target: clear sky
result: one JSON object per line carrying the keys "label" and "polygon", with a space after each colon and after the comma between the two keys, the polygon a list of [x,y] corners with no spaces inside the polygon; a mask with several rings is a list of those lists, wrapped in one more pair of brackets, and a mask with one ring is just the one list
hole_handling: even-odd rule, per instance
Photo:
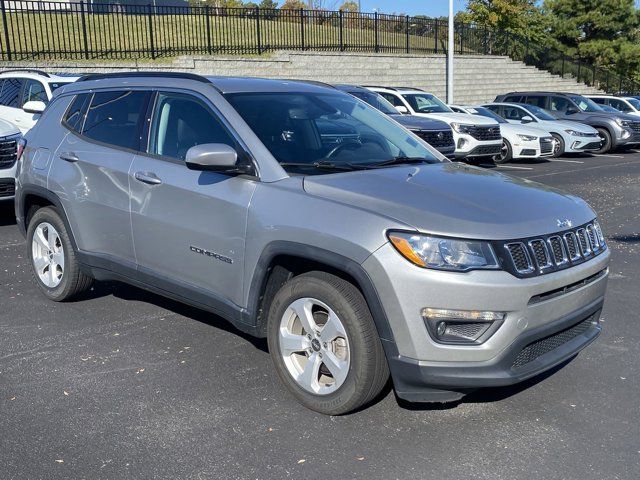
{"label": "clear sky", "polygon": [[[360,0],[363,11],[370,12],[376,9],[382,13],[399,13],[411,15],[421,14],[431,16],[439,16],[448,14],[448,8],[449,0]],[[454,0],[454,11],[463,10],[467,4],[466,0]],[[342,2],[337,3],[338,7]],[[329,0],[329,3],[333,0]]]}

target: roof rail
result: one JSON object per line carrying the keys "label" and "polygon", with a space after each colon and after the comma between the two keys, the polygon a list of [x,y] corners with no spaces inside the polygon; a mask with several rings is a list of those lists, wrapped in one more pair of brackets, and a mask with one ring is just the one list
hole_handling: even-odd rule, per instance
{"label": "roof rail", "polygon": [[318,86],[327,87],[335,89],[335,86],[331,84],[324,82],[314,80],[292,79],[283,79],[283,81],[290,81],[309,84]]}
{"label": "roof rail", "polygon": [[203,76],[195,74],[182,72],[142,71],[134,71],[132,72],[98,73],[87,74],[78,79],[77,82],[106,79],[129,78],[149,77],[164,78],[179,78],[188,80],[192,80],[204,83],[211,83],[208,79]]}
{"label": "roof rail", "polygon": [[398,86],[396,86],[392,87],[396,90],[413,90],[422,92],[426,92],[423,89],[414,87]]}
{"label": "roof rail", "polygon": [[12,69],[8,70],[0,71],[0,74],[9,73],[35,73],[49,78],[50,76],[48,73],[41,70],[35,69],[30,69],[26,68],[24,69]]}
{"label": "roof rail", "polygon": [[396,91],[397,89],[396,87],[392,87],[375,85],[362,85],[363,87],[368,88],[381,88],[389,90]]}

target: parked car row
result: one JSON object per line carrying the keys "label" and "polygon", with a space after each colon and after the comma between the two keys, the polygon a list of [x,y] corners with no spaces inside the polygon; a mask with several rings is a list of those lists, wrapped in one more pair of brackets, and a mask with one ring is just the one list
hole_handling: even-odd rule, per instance
{"label": "parked car row", "polygon": [[451,402],[478,388],[516,384],[570,360],[599,336],[610,252],[594,211],[584,201],[539,184],[447,160],[422,138],[450,127],[455,157],[499,152],[503,136],[514,144],[509,155],[553,154],[549,132],[503,121],[488,107],[462,107],[457,114],[432,95],[417,90],[380,88],[370,89],[399,95],[409,117],[395,121],[397,114],[358,88],[354,90],[365,102],[334,87],[311,82],[137,72],[86,76],[58,89],[40,119],[18,142],[15,209],[17,226],[26,238],[26,254],[39,290],[51,301],[68,301],[87,291],[95,280],[119,280],[221,316],[242,331],[267,340],[276,374],[293,397],[314,411],[334,415],[355,411],[376,399],[386,384],[392,383],[399,398],[414,402]]}

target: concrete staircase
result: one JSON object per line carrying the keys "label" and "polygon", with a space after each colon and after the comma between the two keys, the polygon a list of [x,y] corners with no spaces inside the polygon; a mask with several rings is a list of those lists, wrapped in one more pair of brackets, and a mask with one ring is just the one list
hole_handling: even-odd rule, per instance
{"label": "concrete staircase", "polygon": [[[96,62],[52,61],[37,66],[51,72],[102,72],[132,70],[161,70],[184,71],[208,75],[245,76],[314,80],[323,82],[418,87],[445,98],[445,68],[446,58],[441,55],[420,56],[416,55],[325,52],[277,52],[269,56],[243,57],[181,57],[164,62],[134,61],[106,61]],[[579,93],[598,93],[596,89],[577,82],[573,79],[560,77],[502,56],[483,56],[461,55],[454,58],[454,102],[460,104],[472,104],[491,101],[499,94],[520,90],[568,91]],[[3,62],[2,69],[26,67],[34,68],[33,64]]]}

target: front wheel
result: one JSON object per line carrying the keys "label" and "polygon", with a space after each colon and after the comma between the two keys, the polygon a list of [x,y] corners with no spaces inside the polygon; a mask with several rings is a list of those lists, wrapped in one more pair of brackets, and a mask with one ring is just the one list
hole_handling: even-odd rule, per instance
{"label": "front wheel", "polygon": [[553,133],[551,134],[554,139],[554,141],[553,152],[552,157],[556,158],[564,154],[565,152],[565,146],[564,139],[559,134]]}
{"label": "front wheel", "polygon": [[612,139],[611,135],[607,129],[601,128],[596,128],[600,137],[602,141],[600,148],[593,153],[601,154],[606,153],[610,151],[612,146]]}
{"label": "front wheel", "polygon": [[348,281],[324,272],[310,272],[290,279],[275,296],[270,309],[268,321],[268,338],[269,350],[278,376],[291,393],[305,406],[323,414],[338,415],[350,412],[368,403],[378,395],[387,381],[389,374],[385,355],[370,312],[360,291]]}
{"label": "front wheel", "polygon": [[507,139],[503,138],[502,145],[500,153],[494,157],[494,162],[497,164],[503,164],[509,162],[512,158],[513,152],[512,154],[512,149],[511,145]]}

